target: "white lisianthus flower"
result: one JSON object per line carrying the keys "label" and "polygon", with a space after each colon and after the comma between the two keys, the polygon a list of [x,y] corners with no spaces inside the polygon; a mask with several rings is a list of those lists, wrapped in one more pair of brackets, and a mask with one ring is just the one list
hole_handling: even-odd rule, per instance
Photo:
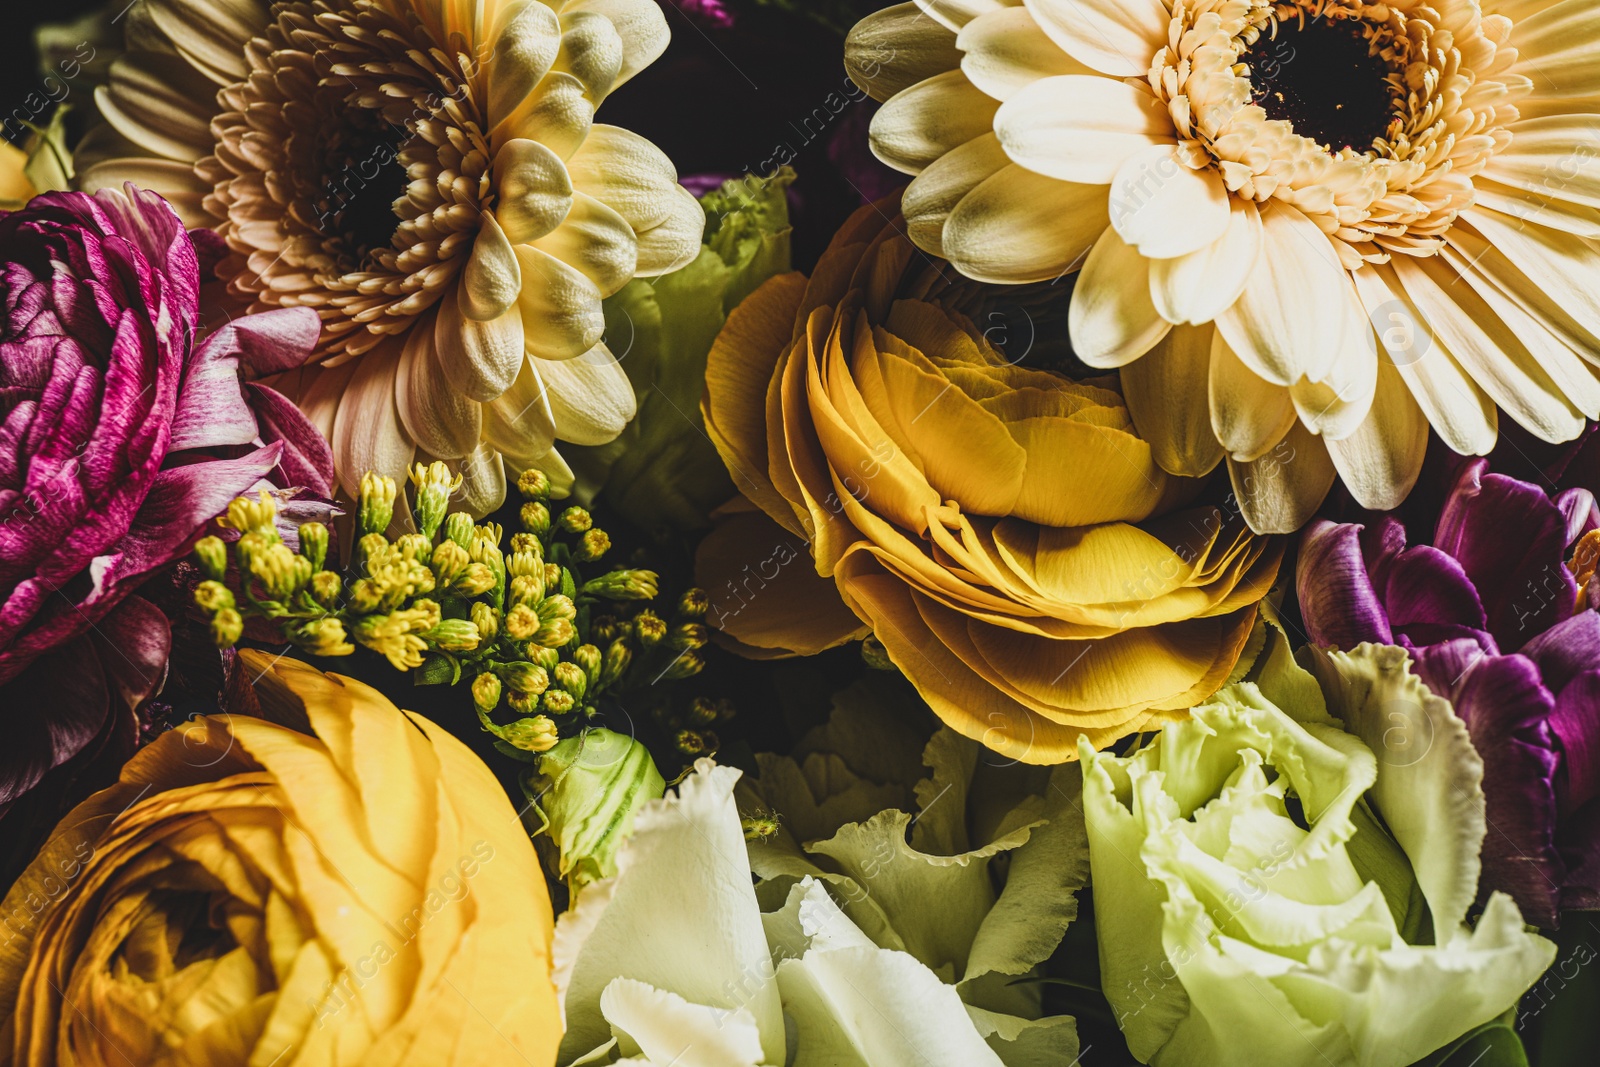
{"label": "white lisianthus flower", "polygon": [[1000,1067],[1002,1062],[980,1035],[955,991],[909,953],[878,948],[838,907],[818,880],[796,882],[780,911],[761,913],[733,792],[741,772],[703,758],[675,794],[646,805],[636,813],[632,835],[617,856],[617,875],[586,886],[558,925],[554,946],[555,978],[567,1024],[558,1064],[714,1064],[720,1067],[820,1067],[838,1063],[917,1064],[929,1067]]}
{"label": "white lisianthus flower", "polygon": [[1293,662],[1279,633],[1255,680],[1233,684],[1126,758],[1083,749],[1084,799],[1104,989],[1135,1057],[1159,1067],[1256,1063],[1326,1067],[1403,1067],[1506,1011],[1552,962],[1555,946],[1529,931],[1511,898],[1492,893],[1473,928],[1464,921],[1477,893],[1484,820],[1481,761],[1451,707],[1422,687],[1402,649],[1364,644],[1349,654],[1310,652],[1323,685]]}

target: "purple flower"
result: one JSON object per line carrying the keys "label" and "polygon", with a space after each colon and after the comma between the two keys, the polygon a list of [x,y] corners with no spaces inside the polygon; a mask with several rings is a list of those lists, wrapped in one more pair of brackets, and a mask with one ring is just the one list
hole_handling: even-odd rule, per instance
{"label": "purple flower", "polygon": [[326,496],[332,467],[327,445],[291,404],[269,389],[241,382],[241,370],[260,375],[300,365],[318,336],[318,317],[307,308],[247,316],[197,338],[199,274],[195,245],[166,201],[130,186],[90,196],[74,192],[45,194],[0,219],[0,727],[6,742],[0,756],[0,813],[50,776],[57,787],[83,778],[87,766],[102,757],[117,762],[131,750],[139,726],[133,710],[162,686],[171,641],[166,616],[134,592],[144,580],[188,551],[208,520],[269,476]]}
{"label": "purple flower", "polygon": [[1577,603],[1578,587],[1565,562],[1570,544],[1600,524],[1600,509],[1587,489],[1572,489],[1552,498],[1537,486],[1493,473],[1481,458],[1462,466],[1437,520],[1432,545],[1408,545],[1405,528],[1388,516],[1369,526],[1315,521],[1304,534],[1296,577],[1301,609],[1313,644],[1349,649],[1365,641],[1394,644],[1410,649],[1418,674],[1433,691],[1453,702],[1483,760],[1489,829],[1482,855],[1482,889],[1507,891],[1532,920],[1554,928],[1562,909],[1600,909],[1600,614]]}

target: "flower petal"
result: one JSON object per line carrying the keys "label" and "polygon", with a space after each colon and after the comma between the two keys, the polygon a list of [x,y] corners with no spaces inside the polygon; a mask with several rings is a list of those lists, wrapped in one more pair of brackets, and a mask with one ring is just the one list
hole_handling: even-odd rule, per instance
{"label": "flower petal", "polygon": [[1105,188],[1058,181],[1011,164],[980,183],[957,204],[945,224],[943,242],[946,255],[961,273],[975,280],[1005,284],[1053,280],[1078,266],[1107,226]]}
{"label": "flower petal", "polygon": [[482,424],[482,405],[451,387],[443,371],[440,352],[435,348],[428,330],[413,329],[406,338],[395,380],[395,404],[406,433],[425,452],[440,459],[457,459],[467,455],[477,446]]}
{"label": "flower petal", "polygon": [[1336,478],[1336,472],[1323,441],[1309,432],[1297,421],[1279,444],[1254,461],[1240,463],[1230,458],[1228,462],[1230,480],[1244,516],[1253,531],[1260,533],[1293,533],[1306,523],[1321,504]]}
{"label": "flower petal", "polygon": [[404,481],[415,450],[414,444],[405,433],[396,405],[396,379],[400,356],[397,345],[387,345],[365,354],[356,361],[356,368],[340,394],[331,437],[336,472],[340,485],[351,498],[359,498],[361,477],[368,471]]}
{"label": "flower petal", "polygon": [[1385,605],[1371,579],[1361,545],[1362,526],[1351,524],[1335,524],[1319,518],[1305,529],[1297,562],[1296,592],[1312,645],[1350,650],[1364,643],[1390,644],[1394,643]]}
{"label": "flower petal", "polygon": [[1121,77],[1145,76],[1157,52],[1165,45],[1171,15],[1162,0],[1076,0],[1067,4],[1047,0],[1025,0],[1027,9],[1056,44],[1070,55],[1101,73]]}
{"label": "flower petal", "polygon": [[1262,379],[1240,360],[1219,331],[1212,331],[1208,381],[1210,424],[1218,441],[1235,462],[1247,463],[1257,459],[1280,441],[1295,422],[1296,414],[1289,390]]}
{"label": "flower petal", "polygon": [[1112,227],[1106,227],[1091,250],[1074,287],[1069,310],[1069,330],[1075,354],[1092,368],[1115,369],[1144,355],[1170,331],[1173,326],[1158,314],[1150,298],[1149,261]]}
{"label": "flower petal", "polygon": [[1010,97],[993,115],[993,127],[1011,160],[1036,173],[1064,181],[1098,185],[1110,185],[1125,162],[1140,150],[1156,144],[1175,144],[1175,135],[1170,116],[1150,91],[1116,79],[1087,75],[1062,75],[1035,82]]}
{"label": "flower petal", "polygon": [[1346,437],[1327,440],[1328,450],[1344,484],[1361,505],[1370,510],[1388,510],[1398,507],[1410,492],[1420,474],[1428,440],[1428,421],[1386,354],[1379,362],[1379,376],[1372,407],[1356,432]]}
{"label": "flower petal", "polygon": [[1151,265],[1150,279],[1152,298],[1158,310],[1169,322],[1199,325],[1209,323],[1234,303],[1243,292],[1261,253],[1263,237],[1259,210],[1253,201],[1231,197],[1227,229],[1210,244],[1182,256],[1154,260]]}
{"label": "flower petal", "polygon": [[1002,102],[1036,81],[1057,75],[1094,73],[1055,46],[1024,6],[999,8],[981,15],[962,28],[956,42],[962,54],[959,65],[970,81],[986,94]]}
{"label": "flower petal", "polygon": [[1120,371],[1122,390],[1130,415],[1141,436],[1149,443],[1157,465],[1170,474],[1195,478],[1209,473],[1226,454],[1212,427],[1207,390],[1213,329],[1208,326],[1177,326],[1143,356],[1123,366]]}
{"label": "flower petal", "polygon": [[557,438],[579,445],[600,445],[615,439],[637,410],[634,389],[619,363],[603,344],[598,344],[577,359],[558,361],[540,361],[533,365],[547,388]]}
{"label": "flower petal", "polygon": [[954,31],[927,15],[909,1],[873,12],[854,24],[845,41],[844,65],[849,78],[873,99],[882,102],[921,81],[957,67],[961,61]]}
{"label": "flower petal", "polygon": [[890,98],[873,117],[870,126],[870,144],[875,155],[888,166],[914,176],[949,151],[989,132],[999,104],[972,84],[960,70],[951,70],[913,85]]}
{"label": "flower petal", "polygon": [[1124,240],[1136,246],[1142,255],[1153,260],[1171,259],[1204,249],[1227,234],[1231,219],[1230,198],[1218,172],[1210,168],[1197,172],[1181,163],[1175,145],[1151,145],[1127,157],[1113,178],[1110,205],[1111,223]]}

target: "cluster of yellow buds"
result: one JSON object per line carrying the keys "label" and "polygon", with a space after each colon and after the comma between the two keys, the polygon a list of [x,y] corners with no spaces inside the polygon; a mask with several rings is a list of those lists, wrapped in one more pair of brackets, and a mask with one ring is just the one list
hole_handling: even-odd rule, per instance
{"label": "cluster of yellow buds", "polygon": [[[503,527],[447,509],[463,480],[444,463],[416,464],[409,473],[412,500],[405,499],[395,479],[369,474],[362,481],[349,564],[342,573],[325,567],[332,537],[326,525],[302,525],[296,551],[276,531],[277,509],[270,495],[235,501],[220,524],[241,534],[231,550],[219,536],[204,538],[195,553],[206,578],[195,590],[195,603],[209,615],[219,644],[238,640],[246,616],[275,621],[283,638],[313,656],[341,656],[368,647],[423,684],[468,682],[480,722],[502,751],[530,760],[597,718],[605,701],[699,673],[707,637],[705,593],[690,589],[669,608],[655,607],[661,589],[654,571],[623,567],[601,570],[612,541],[587,509],[574,506],[552,512],[550,478],[538,470],[525,471],[517,480],[519,530],[506,542]],[[676,728],[692,732],[701,750],[715,750],[716,739],[699,717]]]}

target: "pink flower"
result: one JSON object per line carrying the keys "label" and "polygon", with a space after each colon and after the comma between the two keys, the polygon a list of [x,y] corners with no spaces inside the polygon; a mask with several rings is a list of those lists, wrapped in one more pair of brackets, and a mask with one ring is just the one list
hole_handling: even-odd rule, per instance
{"label": "pink flower", "polygon": [[187,552],[206,524],[236,496],[270,477],[326,496],[332,467],[327,445],[291,404],[269,389],[241,382],[241,369],[256,376],[299,366],[318,337],[318,317],[306,308],[242,317],[201,339],[197,336],[199,273],[195,245],[165,200],[129,185],[122,191],[49,193],[0,218],[0,660],[0,718],[6,743],[0,754],[0,813],[51,775],[59,787],[83,777],[86,764],[101,756],[120,763],[138,732],[133,709],[162,686],[170,644],[167,619],[135,590],[147,578]]}

